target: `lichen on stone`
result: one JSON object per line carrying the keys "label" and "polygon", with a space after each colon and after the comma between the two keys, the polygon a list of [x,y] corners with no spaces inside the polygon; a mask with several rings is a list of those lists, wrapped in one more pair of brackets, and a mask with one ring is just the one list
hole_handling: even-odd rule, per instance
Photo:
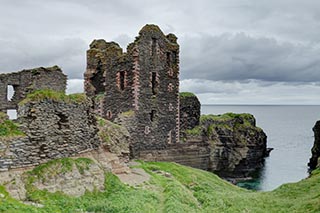
{"label": "lichen on stone", "polygon": [[103,146],[109,151],[120,156],[126,155],[130,154],[129,153],[130,135],[127,129],[122,126],[119,125],[107,120],[100,117],[97,117],[98,123],[98,127],[99,131],[98,134]]}
{"label": "lichen on stone", "polygon": [[163,35],[163,33],[160,28],[156,25],[152,24],[147,24],[139,31],[139,35],[141,35],[148,32],[161,32]]}

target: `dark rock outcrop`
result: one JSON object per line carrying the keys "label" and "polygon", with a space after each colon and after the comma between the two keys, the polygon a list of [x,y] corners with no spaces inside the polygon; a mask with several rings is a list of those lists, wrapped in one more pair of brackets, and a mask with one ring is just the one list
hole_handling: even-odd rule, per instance
{"label": "dark rock outcrop", "polygon": [[316,167],[320,168],[320,119],[319,122],[318,120],[313,128],[314,134],[314,144],[312,148],[312,157],[310,158],[308,166],[309,166],[311,170],[318,168]]}
{"label": "dark rock outcrop", "polygon": [[181,92],[180,95],[180,130],[182,131],[188,129],[192,129],[198,125],[199,125],[200,117],[200,110],[201,106],[200,102],[197,97],[193,94],[188,92]]}
{"label": "dark rock outcrop", "polygon": [[248,177],[250,173],[262,167],[263,166],[264,158],[267,154],[267,150],[266,145],[267,137],[263,130],[255,126],[255,119],[253,115],[247,114],[239,114],[227,113],[222,115],[202,115],[200,125],[191,130],[185,131],[186,141],[189,141],[197,135],[202,136],[203,140],[208,141],[210,148],[210,164],[208,170],[213,172],[223,177],[230,177],[235,178]]}

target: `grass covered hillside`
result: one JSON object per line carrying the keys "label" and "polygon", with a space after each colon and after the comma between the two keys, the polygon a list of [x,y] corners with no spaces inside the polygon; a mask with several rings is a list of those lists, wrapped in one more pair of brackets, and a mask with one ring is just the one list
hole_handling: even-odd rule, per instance
{"label": "grass covered hillside", "polygon": [[[88,192],[84,195],[78,198],[66,196],[61,193],[50,193],[43,191],[31,190],[27,197],[35,202],[43,204],[43,207],[36,207],[24,204],[11,198],[7,193],[3,187],[0,187],[0,212],[21,212],[25,213],[30,212],[97,212],[127,212],[131,213],[136,212],[184,212],[188,213],[197,212],[277,212],[320,212],[320,171],[316,170],[311,178],[292,184],[286,184],[271,192],[254,192],[239,188],[223,180],[211,173],[171,163],[141,163],[141,167],[151,175],[150,181],[136,187],[127,186],[120,182],[117,177],[109,173],[106,174],[105,183],[105,191],[101,192]],[[34,174],[32,171],[26,174]],[[26,177],[27,180],[31,178]]]}

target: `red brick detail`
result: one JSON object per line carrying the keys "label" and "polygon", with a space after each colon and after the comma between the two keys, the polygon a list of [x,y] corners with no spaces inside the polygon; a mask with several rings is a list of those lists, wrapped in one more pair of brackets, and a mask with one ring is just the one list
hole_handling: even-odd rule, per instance
{"label": "red brick detail", "polygon": [[132,86],[133,90],[133,99],[134,97],[133,103],[133,107],[136,109],[134,110],[139,110],[139,94],[140,90],[139,75],[140,71],[139,58],[139,50],[136,46],[133,50],[133,70],[133,82]]}

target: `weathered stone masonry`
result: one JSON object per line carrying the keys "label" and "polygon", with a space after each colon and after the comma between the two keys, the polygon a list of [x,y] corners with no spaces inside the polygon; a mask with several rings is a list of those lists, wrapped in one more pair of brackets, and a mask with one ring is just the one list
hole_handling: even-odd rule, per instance
{"label": "weathered stone masonry", "polygon": [[130,111],[134,111],[135,116],[134,129],[130,133],[133,139],[132,148],[132,153],[134,157],[139,157],[140,151],[149,150],[163,150],[172,144],[179,143],[179,46],[177,43],[177,38],[172,34],[165,36],[161,30],[155,25],[147,25],[139,31],[139,35],[134,42],[128,45],[127,53],[123,53],[119,45],[113,42],[106,42],[103,40],[95,40],[91,43],[90,48],[87,52],[87,70],[85,74],[85,88],[86,94],[94,100],[95,109],[96,113],[103,117],[112,121],[120,114]]}
{"label": "weathered stone masonry", "polygon": [[[44,68],[42,67],[13,73],[5,74],[0,74],[0,110],[5,111],[9,109],[17,109],[17,104],[26,97],[27,94],[32,92],[36,90],[45,89],[51,89],[51,90],[64,92],[66,88],[66,83],[67,77],[62,73],[61,69],[57,66],[52,66],[54,67]],[[8,90],[8,86],[12,86],[14,90],[14,93],[10,101],[7,97]]]}
{"label": "weathered stone masonry", "polygon": [[98,148],[100,142],[97,133],[97,129],[93,115],[89,112],[90,106],[90,102],[86,101],[78,103],[74,102],[68,103],[46,99],[41,101],[29,102],[23,105],[19,106],[18,113],[20,122],[24,125],[22,128],[27,136],[23,137],[18,137],[14,139],[11,138],[7,140],[0,138],[0,170],[8,170],[8,169],[25,167],[37,165],[46,162],[51,159],[74,156],[78,154]]}

